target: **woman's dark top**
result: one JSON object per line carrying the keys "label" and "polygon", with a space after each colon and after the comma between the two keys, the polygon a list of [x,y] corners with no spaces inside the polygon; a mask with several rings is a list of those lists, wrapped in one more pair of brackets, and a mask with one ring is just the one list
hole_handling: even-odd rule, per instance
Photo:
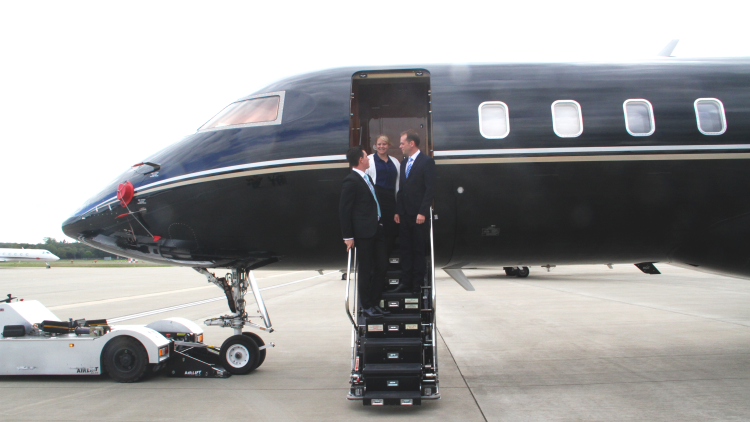
{"label": "woman's dark top", "polygon": [[389,190],[395,190],[397,175],[397,168],[389,157],[385,162],[380,158],[378,154],[374,154],[374,161],[376,168],[376,185]]}

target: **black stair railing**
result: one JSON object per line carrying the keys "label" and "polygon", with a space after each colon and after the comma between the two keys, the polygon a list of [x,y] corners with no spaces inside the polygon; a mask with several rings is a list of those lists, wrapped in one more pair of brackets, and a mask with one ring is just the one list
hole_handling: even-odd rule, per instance
{"label": "black stair railing", "polygon": [[433,360],[433,373],[437,378],[438,364],[436,341],[437,334],[436,321],[436,291],[435,268],[434,237],[434,232],[433,228],[434,220],[433,210],[430,206],[430,251],[431,255],[430,260],[430,269],[431,305],[432,311],[431,315],[432,323],[431,330],[432,328],[432,334],[431,338],[432,342]]}
{"label": "black stair railing", "polygon": [[[346,277],[345,306],[346,312],[355,332],[358,328],[357,324],[353,316],[357,314],[357,294],[356,290],[357,288],[356,271],[357,261],[356,247],[348,249],[348,256],[346,273]],[[349,298],[351,281],[353,271],[354,273],[354,300],[350,311],[350,303]]]}

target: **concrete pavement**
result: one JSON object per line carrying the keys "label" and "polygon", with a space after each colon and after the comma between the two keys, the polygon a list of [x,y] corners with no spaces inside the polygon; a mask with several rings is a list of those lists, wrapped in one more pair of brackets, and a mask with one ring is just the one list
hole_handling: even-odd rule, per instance
{"label": "concrete pavement", "polygon": [[[648,276],[629,265],[606,267],[579,266],[554,268],[550,273],[535,267],[528,279],[505,277],[502,271],[466,270],[477,292],[466,292],[442,272],[438,272],[438,314],[441,399],[418,407],[365,407],[345,399],[348,389],[350,325],[343,311],[343,284],[338,273],[319,276],[317,272],[256,271],[261,289],[305,279],[263,292],[276,333],[260,335],[278,346],[269,350],[265,364],[249,375],[214,380],[155,377],[137,384],[118,384],[105,377],[0,377],[0,421],[31,420],[163,421],[180,420],[363,420],[388,418],[397,420],[526,421],[662,421],[750,420],[750,281],[727,278],[661,265],[662,275]],[[40,300],[61,318],[113,318],[220,296],[222,292],[189,268],[126,268],[116,269],[66,268],[0,268],[0,293]],[[225,300],[129,320],[126,324],[143,324],[174,315],[198,321],[227,312]],[[231,333],[226,329],[206,326],[205,342],[218,345]]]}

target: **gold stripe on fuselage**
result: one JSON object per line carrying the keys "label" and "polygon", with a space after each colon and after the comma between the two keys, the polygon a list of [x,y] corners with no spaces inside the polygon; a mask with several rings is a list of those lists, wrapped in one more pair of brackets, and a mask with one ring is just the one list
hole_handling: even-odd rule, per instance
{"label": "gold stripe on fuselage", "polygon": [[547,162],[586,162],[609,161],[656,161],[679,160],[708,160],[719,159],[723,160],[730,159],[750,159],[750,153],[718,153],[716,154],[652,154],[630,155],[595,155],[573,156],[546,156],[542,157],[536,156],[512,157],[486,157],[464,158],[436,158],[436,164],[454,165],[461,164],[482,164],[505,163],[524,163]]}
{"label": "gold stripe on fuselage", "polygon": [[261,169],[233,172],[197,178],[173,183],[146,189],[142,191],[137,191],[137,194],[144,194],[151,193],[167,189],[199,183],[257,175],[263,175],[273,173],[277,173],[312,170],[322,169],[345,168],[349,167],[347,163],[327,163],[323,164],[296,165],[277,167],[269,167]]}
{"label": "gold stripe on fuselage", "polygon": [[[436,158],[436,164],[443,165],[488,164],[513,163],[576,162],[631,161],[701,160],[750,159],[750,153],[733,153],[695,154],[658,154],[622,155],[589,155],[567,156],[554,156],[492,157],[456,158]],[[348,168],[348,163],[324,163],[322,164],[311,164],[276,167],[269,167],[261,169],[235,172],[196,178],[137,191],[136,195],[147,194],[167,189],[200,183],[249,176],[312,170],[343,168]]]}

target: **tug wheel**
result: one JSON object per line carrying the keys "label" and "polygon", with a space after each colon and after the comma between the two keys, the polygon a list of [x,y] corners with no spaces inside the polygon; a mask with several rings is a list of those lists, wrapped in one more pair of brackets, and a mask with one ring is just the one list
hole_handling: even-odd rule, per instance
{"label": "tug wheel", "polygon": [[[258,347],[265,345],[263,339],[258,335],[252,332],[243,332],[242,334],[248,337],[252,338]],[[263,363],[266,357],[266,353],[267,349],[262,349],[264,350],[259,350],[259,357],[258,362],[255,368],[260,367]]]}
{"label": "tug wheel", "polygon": [[259,356],[259,352],[257,344],[250,337],[243,335],[233,335],[223,342],[221,347],[220,358],[223,367],[230,373],[234,375],[241,375],[246,374],[252,371],[258,366]]}
{"label": "tug wheel", "polygon": [[348,280],[347,279],[347,273],[343,273],[342,276],[341,280],[344,281]]}
{"label": "tug wheel", "polygon": [[111,340],[104,351],[103,358],[103,367],[109,374],[111,378],[118,382],[129,383],[139,381],[146,373],[148,366],[148,356],[146,351],[139,341],[131,337],[126,336],[122,336]]}
{"label": "tug wheel", "polygon": [[530,272],[529,268],[527,267],[522,267],[518,269],[516,273],[516,276],[520,278],[525,278],[529,276]]}
{"label": "tug wheel", "polygon": [[514,276],[516,275],[516,271],[514,267],[505,267],[502,269],[504,269],[506,276]]}

